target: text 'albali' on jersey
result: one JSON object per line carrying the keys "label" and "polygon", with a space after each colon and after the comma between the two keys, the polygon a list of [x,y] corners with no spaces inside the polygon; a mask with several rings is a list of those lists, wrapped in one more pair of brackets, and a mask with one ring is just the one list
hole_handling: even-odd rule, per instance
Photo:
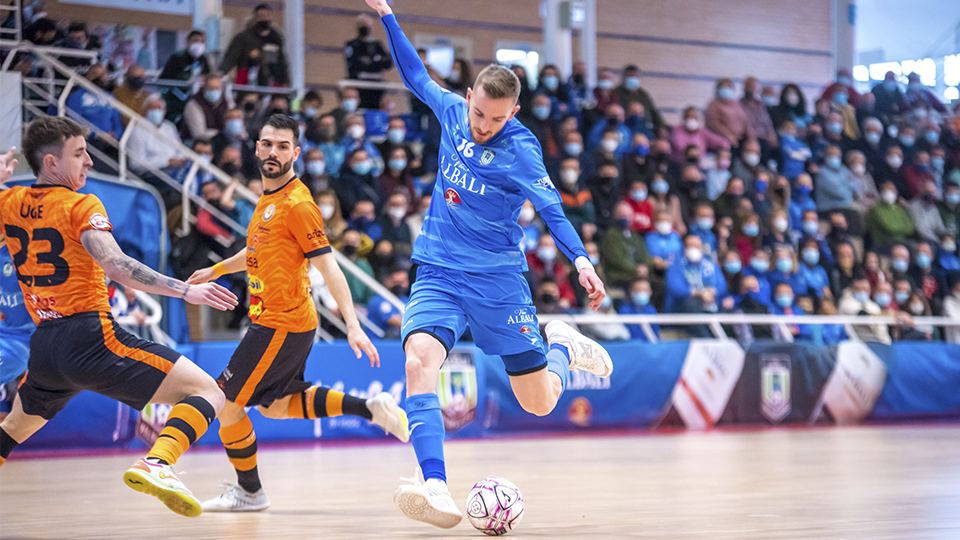
{"label": "text 'albali' on jersey", "polygon": [[324,231],[321,214],[308,189],[298,178],[294,178],[276,191],[265,191],[259,200],[248,228],[246,255],[248,287],[250,298],[249,316],[255,324],[292,332],[301,332],[315,329],[318,325],[316,310],[310,295],[310,283],[307,271],[310,258],[330,252],[331,248]]}
{"label": "text 'albali' on jersey", "polygon": [[476,144],[471,136],[466,103],[462,96],[446,90],[429,78],[418,57],[408,59],[397,51],[397,42],[404,38],[393,14],[382,18],[389,37],[396,64],[409,88],[434,111],[443,126],[437,180],[422,231],[415,244],[412,259],[419,264],[430,264],[470,272],[522,272],[528,268],[520,244],[524,234],[517,221],[524,201],[529,199],[538,211],[553,204],[560,204],[560,197],[543,164],[541,148],[535,136],[516,119],[512,119],[485,145]]}
{"label": "text 'albali' on jersey", "polygon": [[26,306],[35,322],[57,319],[84,312],[110,312],[109,298],[103,270],[83,246],[80,239],[82,232],[93,229],[107,231],[113,230],[101,201],[93,194],[80,194],[62,186],[18,186],[0,193],[0,219],[16,272],[23,292]]}

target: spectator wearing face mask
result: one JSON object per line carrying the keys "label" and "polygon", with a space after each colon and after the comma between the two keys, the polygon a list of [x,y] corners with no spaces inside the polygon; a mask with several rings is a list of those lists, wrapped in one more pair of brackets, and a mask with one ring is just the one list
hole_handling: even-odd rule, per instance
{"label": "spectator wearing face mask", "polygon": [[541,146],[545,162],[555,158],[559,155],[560,150],[557,140],[556,125],[551,119],[551,110],[550,99],[547,95],[538,93],[534,96],[532,109],[529,114],[519,118],[526,127],[534,134]]}
{"label": "spectator wearing face mask", "polygon": [[733,147],[739,147],[743,140],[756,137],[753,128],[739,100],[736,99],[736,94],[732,80],[724,78],[717,81],[715,96],[708,105],[704,115],[706,128],[724,138]]}
{"label": "spectator wearing face mask", "polygon": [[526,275],[531,290],[537,290],[542,279],[549,278],[557,283],[560,296],[567,306],[573,304],[576,299],[573,290],[569,287],[568,272],[568,267],[562,262],[553,237],[549,234],[544,234],[539,237],[536,249],[527,253],[527,261],[529,269]]}
{"label": "spectator wearing face mask", "polygon": [[[804,315],[803,311],[795,302],[795,292],[791,287],[789,283],[778,283],[774,290],[774,301],[770,309],[770,314],[777,315]],[[794,335],[799,334],[799,327],[790,324],[788,327]]]}
{"label": "spectator wearing face mask", "polygon": [[854,234],[858,242],[863,233],[861,229],[853,230],[848,226],[848,222],[845,215],[842,212],[836,211],[829,214],[828,218],[830,223],[830,232],[825,235],[826,245],[829,250],[832,254],[836,254],[837,246],[845,243],[854,244]]}
{"label": "spectator wearing face mask", "polygon": [[[399,339],[403,316],[399,309],[384,297],[378,294],[371,299],[367,307],[367,316],[370,321],[384,332],[384,339]],[[404,304],[409,300],[409,281],[408,272],[401,268],[395,268],[388,273],[383,285]]]}
{"label": "spectator wearing face mask", "polygon": [[[89,34],[86,24],[82,22],[71,22],[68,27],[66,35],[55,45],[62,48],[82,51],[95,50],[99,48]],[[88,58],[82,58],[66,56],[62,56],[57,58],[65,65],[70,68],[76,69],[91,65],[92,60]]]}
{"label": "spectator wearing face mask", "polygon": [[887,282],[880,282],[874,291],[872,299],[881,309],[881,315],[888,316],[896,316],[900,310],[898,304],[894,301],[893,292],[893,286]]}
{"label": "spectator wearing face mask", "polygon": [[863,132],[861,138],[850,145],[853,149],[858,150],[863,153],[867,172],[874,175],[882,168],[886,157],[884,140],[886,136],[882,122],[878,119],[871,116],[863,119],[862,124]]}
{"label": "spectator wearing face mask", "polygon": [[[838,306],[838,312],[842,315],[879,315],[883,312],[880,307],[870,299],[870,283],[864,278],[854,280],[852,286],[844,291]],[[866,342],[878,342],[890,345],[891,341],[887,326],[883,324],[855,324],[854,329],[859,339]]]}
{"label": "spectator wearing face mask", "polygon": [[818,207],[811,196],[813,185],[811,177],[804,173],[796,177],[794,190],[792,188],[791,198],[788,206],[788,210],[791,227],[795,232],[801,230],[803,221],[803,213],[811,210],[816,213]]}
{"label": "spectator wearing face mask", "polygon": [[867,230],[873,242],[875,248],[882,250],[894,244],[902,243],[915,234],[916,228],[911,216],[905,208],[898,202],[899,198],[897,188],[893,182],[888,181],[881,185],[881,200],[873,207],[869,211],[867,215]]}
{"label": "spectator wearing face mask", "polygon": [[[174,80],[185,81],[196,80],[201,76],[210,73],[211,67],[206,54],[206,37],[204,32],[200,30],[192,30],[187,37],[187,45],[185,49],[175,52],[169,57],[158,78],[164,80]],[[189,88],[170,87],[164,91],[164,97],[167,102],[168,112],[168,118],[176,123],[189,96]],[[171,110],[175,103],[177,110]]]}
{"label": "spectator wearing face mask", "polygon": [[758,215],[754,213],[739,213],[739,219],[735,220],[734,229],[732,236],[733,240],[733,248],[737,251],[740,256],[741,260],[750,260],[753,254],[762,247],[762,230],[760,224],[760,219]]}
{"label": "spectator wearing face mask", "polygon": [[768,277],[770,274],[770,253],[765,250],[756,250],[748,261],[748,265],[745,265],[742,271],[744,277],[751,276],[756,278],[758,283],[758,292],[762,301],[767,304],[771,303],[772,291]]}
{"label": "spectator wearing face mask", "polygon": [[329,113],[334,118],[336,125],[336,130],[335,137],[338,139],[343,137],[347,126],[346,124],[348,117],[358,114],[359,102],[360,102],[359,91],[353,87],[343,87],[338,90],[339,105]]}
{"label": "spectator wearing face mask", "polygon": [[907,281],[912,287],[916,285],[911,276],[908,272],[911,266],[910,250],[902,244],[896,244],[890,250],[890,264],[889,273],[892,281]]}
{"label": "spectator wearing face mask", "polygon": [[837,71],[837,77],[836,81],[828,86],[821,95],[822,99],[832,102],[838,102],[837,96],[841,95],[845,96],[841,100],[844,104],[848,104],[854,107],[859,107],[861,96],[852,85],[853,83],[849,69],[842,68]]}
{"label": "spectator wearing face mask", "polygon": [[839,298],[844,290],[852,285],[854,279],[863,275],[862,269],[857,262],[855,252],[852,245],[847,243],[837,245],[836,252],[837,264],[828,271],[832,296]]}
{"label": "spectator wearing face mask", "polygon": [[314,148],[319,150],[324,154],[325,172],[334,179],[338,179],[346,157],[345,149],[336,137],[336,121],[332,115],[324,114],[314,123],[307,123],[305,134],[305,141],[302,148],[304,152]]}
{"label": "spectator wearing face mask", "polygon": [[716,158],[706,165],[704,169],[706,196],[708,200],[715,201],[725,189],[728,182],[732,176],[730,171],[731,163],[731,152],[727,149],[719,149],[716,154]]}
{"label": "spectator wearing face mask", "polygon": [[812,238],[807,238],[800,243],[800,262],[797,273],[797,280],[802,286],[796,291],[800,294],[813,296],[817,298],[830,297],[832,293],[829,286],[829,279],[825,268],[820,264],[821,260],[818,242]]}
{"label": "spectator wearing face mask", "polygon": [[920,77],[917,73],[913,72],[908,75],[908,82],[904,97],[909,109],[914,110],[920,109],[929,110],[934,110],[942,114],[946,114],[947,110],[941,101],[921,82]]}
{"label": "spectator wearing face mask", "polygon": [[382,231],[382,238],[390,241],[393,245],[399,259],[408,261],[412,251],[413,240],[411,231],[405,219],[409,211],[408,193],[401,189],[392,193],[388,198],[379,221]]}
{"label": "spectator wearing face mask", "polygon": [[225,115],[225,125],[224,130],[212,139],[215,161],[220,162],[222,156],[228,147],[238,151],[240,155],[239,173],[245,178],[256,178],[260,177],[256,157],[256,140],[249,136],[244,120],[243,113],[240,109],[229,109]]}
{"label": "spectator wearing face mask", "polygon": [[940,190],[937,185],[936,179],[930,166],[930,156],[928,152],[919,149],[915,154],[913,162],[903,167],[903,175],[907,189],[905,198],[914,200],[923,196],[927,193],[926,184],[929,183],[933,185],[933,195],[935,199],[939,197]]}
{"label": "spectator wearing face mask", "polygon": [[[144,87],[146,82],[144,67],[134,64],[126,72],[123,85],[118,86],[113,92],[113,96],[119,101],[134,111],[140,111],[150,94]],[[123,125],[126,127],[129,121],[127,118],[122,118]]]}
{"label": "spectator wearing face mask", "polygon": [[[368,14],[361,14],[357,19],[357,37],[345,44],[344,49],[348,78],[358,80],[372,82],[383,82],[383,73],[393,67],[391,56],[387,53],[382,43],[372,37],[373,20]],[[360,108],[377,109],[383,94],[383,90],[369,89],[363,89],[360,93]]]}
{"label": "spectator wearing face mask", "polygon": [[534,290],[538,291],[534,297],[534,305],[538,314],[566,314],[570,306],[568,301],[561,298],[558,283],[551,277],[544,277],[539,283],[539,287]]}
{"label": "spectator wearing face mask", "polygon": [[663,119],[660,113],[649,94],[641,87],[640,72],[639,68],[634,65],[627,65],[622,72],[622,83],[615,89],[620,104],[624,109],[628,108],[630,103],[634,102],[638,102],[642,104],[645,112],[645,120],[653,126],[654,132],[659,132],[661,127],[665,124]]}
{"label": "spectator wearing face mask", "polygon": [[776,131],[773,125],[767,106],[761,98],[761,90],[758,80],[754,77],[747,77],[744,81],[744,95],[740,100],[740,104],[746,116],[755,138],[763,148],[763,153],[766,154],[778,144]]}
{"label": "spectator wearing face mask", "polygon": [[470,63],[465,59],[457,57],[454,60],[450,75],[444,81],[444,86],[448,89],[465,97],[467,88],[469,88],[473,80],[472,71],[470,67]]}
{"label": "spectator wearing face mask", "polygon": [[534,95],[542,95],[548,98],[548,105],[550,112],[548,119],[558,121],[562,115],[574,110],[566,85],[562,84],[563,79],[559,69],[556,65],[551,64],[547,64],[541,69],[538,79],[538,85]]}
{"label": "spectator wearing face mask", "polygon": [[[740,283],[744,277],[742,260],[736,251],[727,251],[718,263],[722,271],[727,282],[728,291],[740,291]],[[733,301],[732,305],[723,306],[725,312],[729,312],[736,308],[737,303],[740,299],[737,297],[731,297]]]}
{"label": "spectator wearing face mask", "polygon": [[798,263],[795,252],[792,247],[782,247],[774,250],[771,264],[772,268],[766,276],[771,286],[775,288],[777,284],[786,283],[790,285],[793,290],[803,290],[803,284],[798,275]]}
{"label": "spectator wearing face mask", "polygon": [[[744,143],[740,155],[733,159],[730,169],[731,177],[742,179],[749,193],[766,193],[770,186],[769,183],[771,172],[761,162],[762,151],[760,142],[756,140],[749,140]],[[761,185],[757,184],[761,176],[766,176],[765,183]]]}
{"label": "spectator wearing face mask", "polygon": [[[765,295],[761,293],[757,278],[751,275],[745,275],[740,284],[735,301],[735,306],[732,312],[734,313],[768,315],[771,304],[769,290]],[[753,325],[739,324],[734,326],[734,333],[737,340],[743,347],[747,347],[757,339],[773,339],[772,327],[764,325]]]}
{"label": "spectator wearing face mask", "polygon": [[[658,313],[651,303],[651,298],[652,290],[651,285],[646,279],[635,279],[630,285],[627,298],[618,309],[618,313],[622,315],[645,314],[654,315]],[[626,326],[630,333],[630,339],[642,342],[650,342],[649,338],[643,330],[641,325],[637,324],[627,324]],[[650,324],[651,329],[657,339],[660,337],[659,325],[655,324]]]}
{"label": "spectator wearing face mask", "polygon": [[725,191],[714,202],[715,213],[718,218],[734,218],[739,210],[744,194],[744,184],[741,179],[734,177],[728,181]]}
{"label": "spectator wearing face mask", "polygon": [[912,264],[908,272],[910,279],[915,285],[918,292],[930,303],[935,313],[940,313],[941,300],[946,288],[946,282],[938,279],[933,267],[933,250],[930,243],[920,242],[917,246],[917,251]]}
{"label": "spectator wearing face mask", "polygon": [[680,203],[680,208],[682,216],[693,216],[696,206],[701,203],[710,204],[710,202],[706,195],[707,191],[703,173],[696,165],[687,165],[683,169],[680,183],[677,192]]}
{"label": "spectator wearing face mask", "polygon": [[366,138],[366,130],[363,118],[357,115],[350,115],[346,121],[346,132],[340,144],[345,154],[349,154],[359,149],[363,149],[371,165],[370,173],[375,177],[379,176],[383,173],[385,164],[380,154],[375,145]]}
{"label": "spectator wearing face mask", "polygon": [[879,167],[874,174],[874,178],[879,186],[889,181],[894,184],[898,194],[905,196],[909,194],[907,182],[905,175],[904,160],[904,154],[902,149],[896,145],[892,145],[886,150],[884,163]]}
{"label": "spectator wearing face mask", "polygon": [[139,127],[132,132],[128,141],[127,151],[130,161],[129,168],[139,174],[144,174],[151,170],[162,170],[171,174],[187,161],[179,155],[176,144],[169,144],[163,140],[168,139],[179,144],[180,138],[176,128],[170,121],[165,119],[165,102],[158,93],[148,97],[140,111],[154,129]]}
{"label": "spectator wearing face mask", "polygon": [[648,185],[652,180],[653,172],[653,163],[650,157],[650,143],[648,137],[641,133],[637,133],[633,135],[632,150],[624,155],[622,167],[624,180],[627,184],[637,181],[641,181]]}
{"label": "spectator wearing face mask", "polygon": [[[614,227],[608,229],[599,248],[601,263],[611,286],[623,288],[627,288],[634,279],[641,278],[647,278],[649,274],[649,267],[652,261],[649,253],[650,241],[646,241],[641,234],[631,230],[631,223],[633,219],[633,210],[627,202],[622,202],[616,206],[615,222]],[[657,245],[665,248],[658,252],[663,260],[669,259],[675,252],[668,254],[665,249],[669,249],[668,241]],[[679,237],[673,238],[669,239],[679,242]]]}
{"label": "spectator wearing face mask", "polygon": [[[727,295],[726,281],[717,265],[703,256],[701,243],[699,237],[689,234],[684,240],[684,252],[666,272],[666,289],[667,293],[664,311],[668,313],[718,313],[720,300]],[[708,337],[712,333],[705,327],[688,327],[688,332],[697,337]]]}
{"label": "spectator wearing face mask", "polygon": [[774,249],[781,246],[789,246],[793,243],[790,232],[788,215],[786,209],[777,209],[771,216],[768,226],[767,233],[762,240],[762,246],[766,249]]}
{"label": "spectator wearing face mask", "polygon": [[389,118],[387,126],[386,139],[377,146],[381,156],[390,156],[396,148],[404,149],[405,156],[408,166],[407,171],[413,177],[421,176],[426,173],[425,169],[422,162],[412,150],[407,138],[408,134],[406,129],[406,125],[402,117],[395,115]]}
{"label": "spectator wearing face mask", "polygon": [[688,231],[689,233],[697,236],[701,239],[704,253],[707,257],[716,262],[717,258],[718,245],[716,236],[713,231],[715,224],[715,220],[713,207],[707,202],[701,202],[695,205],[692,215],[693,219]]}
{"label": "spectator wearing face mask", "polygon": [[313,148],[302,153],[303,157],[303,173],[300,177],[301,181],[315,194],[333,187],[330,176],[326,174],[324,157],[322,152],[319,149]]}
{"label": "spectator wearing face mask", "polygon": [[934,327],[930,325],[918,325],[913,321],[913,317],[928,317],[934,315],[927,299],[915,291],[905,305],[906,308],[898,319],[899,325],[895,328],[894,333],[898,341],[929,341],[933,340],[936,333]]}
{"label": "spectator wearing face mask", "polygon": [[[564,133],[561,140],[562,144],[558,158],[554,163],[558,165],[561,162],[567,159],[576,159],[582,168],[584,161],[584,151],[583,136],[576,130]],[[548,171],[550,170],[548,165]]]}
{"label": "spectator wearing face mask", "polygon": [[684,111],[682,125],[674,126],[671,130],[671,145],[673,152],[671,159],[677,163],[684,163],[686,150],[691,145],[696,147],[699,151],[699,156],[721,148],[730,149],[730,143],[727,139],[715,133],[703,126],[696,107],[687,107]]}
{"label": "spectator wearing face mask", "polygon": [[340,242],[341,242],[345,231],[347,228],[336,194],[332,189],[326,189],[319,192],[315,195],[315,200],[323,218],[324,227],[324,231],[331,245],[338,249],[342,248]]}
{"label": "spectator wearing face mask", "polygon": [[387,166],[378,180],[379,192],[387,194],[402,191],[406,197],[408,205],[407,213],[413,213],[417,208],[413,200],[415,193],[414,181],[409,172],[409,165],[404,148],[400,147],[395,147],[388,156]]}
{"label": "spectator wearing face mask", "polygon": [[362,200],[370,201],[376,206],[382,202],[382,198],[376,183],[376,178],[372,173],[373,165],[365,150],[361,148],[356,150],[348,156],[344,169],[341,173],[339,180],[335,184],[335,188],[340,198],[342,208],[352,210],[357,203]]}
{"label": "spectator wearing face mask", "polygon": [[674,231],[670,214],[666,212],[657,212],[655,221],[654,230],[648,233],[645,238],[647,252],[652,258],[653,268],[661,277],[673,263],[683,255],[683,243],[679,234]]}
{"label": "spectator wearing face mask", "polygon": [[800,140],[797,136],[797,123],[789,119],[780,125],[780,172],[787,178],[792,180],[804,173],[806,163],[813,155],[811,150],[806,143]]}
{"label": "spectator wearing face mask", "polygon": [[632,138],[631,130],[625,125],[625,111],[619,104],[612,104],[607,108],[606,121],[598,121],[593,127],[587,139],[587,149],[592,152],[601,151],[608,155],[612,155],[618,160],[625,152],[629,151]]}
{"label": "spectator wearing face mask", "polygon": [[820,225],[817,212],[814,210],[805,210],[802,214],[799,230],[795,232],[794,236],[797,244],[803,241],[810,239],[814,240],[817,244],[821,259],[826,266],[832,266],[835,262],[827,238],[820,229]]}
{"label": "spectator wearing face mask", "polygon": [[607,108],[612,104],[620,102],[615,87],[616,85],[614,72],[608,68],[601,68],[599,71],[597,85],[593,92],[593,96],[596,103],[596,108],[601,114],[606,114]]}
{"label": "spectator wearing face mask", "polygon": [[956,237],[960,236],[960,185],[952,182],[945,183],[943,200],[937,204],[940,215],[946,231]]}
{"label": "spectator wearing face mask", "polygon": [[623,188],[616,162],[607,162],[599,165],[597,176],[588,181],[596,215],[596,224],[599,229],[605,230],[612,226],[614,218],[614,210],[616,206],[622,199]]}
{"label": "spectator wearing face mask", "polygon": [[[69,95],[66,101],[66,107],[91,124],[94,128],[91,137],[99,136],[101,132],[119,140],[123,133],[123,126],[119,111],[111,106],[108,102],[85,88],[81,87]],[[86,78],[92,83],[103,89],[108,86],[106,67],[101,64],[97,64],[90,67],[86,74]],[[106,145],[97,145],[95,140],[94,145],[106,148]]]}
{"label": "spectator wearing face mask", "polygon": [[896,80],[896,76],[891,70],[885,74],[884,81],[874,86],[871,91],[875,99],[874,110],[877,115],[885,124],[889,124],[895,116],[909,109],[909,105],[900,89]]}
{"label": "spectator wearing face mask", "polygon": [[284,38],[272,25],[273,9],[268,4],[259,4],[254,9],[254,18],[250,27],[238,33],[231,41],[225,53],[219,69],[224,73],[229,73],[232,69],[258,64],[264,68],[257,78],[251,77],[252,80],[257,80],[278,86],[289,86],[290,81],[287,61],[284,51]]}
{"label": "spectator wearing face mask", "polygon": [[840,146],[832,145],[827,150],[824,166],[819,169],[816,176],[816,189],[815,205],[817,210],[822,218],[827,218],[834,211],[852,212],[855,184],[851,181],[850,172],[842,163]]}
{"label": "spectator wearing face mask", "polygon": [[916,234],[925,241],[936,243],[940,235],[947,232],[937,205],[937,189],[935,184],[932,180],[928,180],[923,183],[919,196],[907,204],[910,215],[916,228]]}
{"label": "spectator wearing face mask", "polygon": [[181,127],[185,137],[191,139],[211,139],[225,130],[226,114],[229,107],[222,91],[222,81],[219,73],[211,73],[204,77],[204,86],[189,99],[185,106]]}
{"label": "spectator wearing face mask", "polygon": [[960,259],[957,255],[956,237],[946,232],[940,235],[939,242],[936,247],[936,255],[934,258],[934,272],[941,284],[944,291],[949,290],[948,283],[955,274],[960,274]]}
{"label": "spectator wearing face mask", "polygon": [[[377,220],[374,204],[368,200],[359,200],[351,212],[348,227],[356,230],[367,237],[375,243],[381,240],[382,234],[382,228]],[[372,255],[368,253],[368,259],[377,270]]]}
{"label": "spectator wearing face mask", "polygon": [[575,159],[567,159],[562,162],[559,174],[561,180],[557,185],[561,198],[561,203],[564,214],[569,219],[575,230],[585,236],[584,231],[586,226],[596,232],[596,214],[591,193],[582,183],[579,162]]}
{"label": "spectator wearing face mask", "polygon": [[803,93],[797,85],[793,83],[788,83],[782,88],[778,104],[770,110],[771,118],[774,126],[782,126],[784,122],[790,121],[794,123],[797,128],[806,129],[807,125],[813,121],[812,117],[806,110],[806,100]]}
{"label": "spectator wearing face mask", "polygon": [[859,217],[858,221],[862,222],[869,208],[873,206],[879,198],[879,193],[873,178],[867,170],[865,157],[863,153],[857,150],[851,150],[847,152],[845,160],[852,191],[852,203],[851,207]]}
{"label": "spectator wearing face mask", "polygon": [[[362,271],[372,278],[374,274],[372,267],[365,257],[370,252],[373,244],[370,239],[355,229],[347,228],[344,232],[339,250],[342,254]],[[364,306],[368,304],[375,294],[372,290],[350,271],[343,270],[354,304]]]}
{"label": "spectator wearing face mask", "polygon": [[521,228],[523,235],[520,245],[522,250],[525,254],[529,254],[536,249],[539,239],[543,232],[539,222],[535,221],[536,213],[534,206],[528,199],[523,204],[519,213],[518,222]]}

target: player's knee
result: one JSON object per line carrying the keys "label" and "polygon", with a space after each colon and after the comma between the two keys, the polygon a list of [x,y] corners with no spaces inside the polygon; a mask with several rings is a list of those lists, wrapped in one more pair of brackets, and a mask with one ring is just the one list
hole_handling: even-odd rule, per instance
{"label": "player's knee", "polygon": [[201,387],[197,393],[200,396],[210,403],[218,416],[225,406],[226,399],[224,394],[217,384],[215,380],[208,376],[201,383]]}
{"label": "player's knee", "polygon": [[278,406],[278,402],[274,402],[271,406],[267,407],[262,405],[258,406],[259,412],[265,417],[273,419],[284,419],[288,418],[287,408],[288,409],[286,401],[285,400],[282,407]]}
{"label": "player's knee", "polygon": [[555,404],[550,404],[543,400],[519,400],[522,408],[529,413],[540,417],[545,416],[552,412]]}

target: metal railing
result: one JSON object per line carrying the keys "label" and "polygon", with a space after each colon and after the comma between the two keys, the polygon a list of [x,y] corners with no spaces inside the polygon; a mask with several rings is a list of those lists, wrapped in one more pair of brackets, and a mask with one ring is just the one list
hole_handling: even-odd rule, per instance
{"label": "metal railing", "polygon": [[8,4],[0,4],[0,21],[5,21],[10,14],[13,14],[14,26],[11,28],[0,28],[0,38],[10,38],[15,41],[20,41],[22,38],[22,29],[23,25],[21,5],[21,0],[14,0]]}
{"label": "metal railing", "polygon": [[[655,343],[659,341],[651,325],[699,326],[708,326],[717,339],[730,339],[724,330],[723,325],[756,325],[777,327],[784,341],[794,341],[789,326],[843,325],[850,340],[859,340],[855,327],[874,327],[878,325],[901,326],[905,322],[897,316],[783,315],[737,314],[632,314],[628,315],[591,313],[571,315],[565,314],[545,314],[537,316],[540,324],[545,324],[553,320],[561,320],[570,323],[574,326],[585,325],[600,325],[613,323],[639,325],[649,340]],[[915,326],[944,327],[960,327],[960,319],[930,316],[909,318]]]}
{"label": "metal railing", "polygon": [[172,348],[176,346],[176,342],[159,327],[163,317],[163,312],[159,303],[150,295],[142,291],[136,290],[136,296],[143,309],[146,318],[141,324],[132,314],[116,317],[116,322],[122,326],[146,328],[149,333],[151,340],[155,342]]}

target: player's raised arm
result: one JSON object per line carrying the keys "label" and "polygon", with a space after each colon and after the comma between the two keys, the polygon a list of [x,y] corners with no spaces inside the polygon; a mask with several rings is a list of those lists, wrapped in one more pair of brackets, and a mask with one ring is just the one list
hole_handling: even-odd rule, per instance
{"label": "player's raised arm", "polygon": [[332,251],[324,254],[311,257],[310,261],[321,273],[328,288],[336,301],[348,329],[348,342],[358,358],[362,357],[360,351],[365,352],[370,359],[371,365],[379,367],[380,363],[378,351],[363,331],[357,318],[348,284],[345,277]]}
{"label": "player's raised arm", "polygon": [[189,285],[179,280],[162,275],[138,261],[124,254],[111,233],[104,230],[89,229],[81,233],[81,241],[85,249],[103,269],[107,276],[112,280],[145,292],[180,298],[194,304],[207,305],[225,311],[233,309],[238,303],[237,297],[231,292],[216,284]]}
{"label": "player's raised arm", "polygon": [[431,78],[416,50],[400,28],[390,7],[385,0],[366,0],[367,4],[377,11],[386,30],[391,54],[405,85],[417,98],[439,114],[441,100],[445,90]]}
{"label": "player's raised arm", "polygon": [[246,247],[233,256],[218,263],[210,267],[203,268],[196,271],[187,279],[186,283],[192,285],[209,282],[214,280],[223,275],[246,271]]}
{"label": "player's raised arm", "polygon": [[11,147],[9,151],[0,157],[0,184],[3,184],[11,178],[19,160],[14,159],[13,156],[16,150],[16,147]]}

